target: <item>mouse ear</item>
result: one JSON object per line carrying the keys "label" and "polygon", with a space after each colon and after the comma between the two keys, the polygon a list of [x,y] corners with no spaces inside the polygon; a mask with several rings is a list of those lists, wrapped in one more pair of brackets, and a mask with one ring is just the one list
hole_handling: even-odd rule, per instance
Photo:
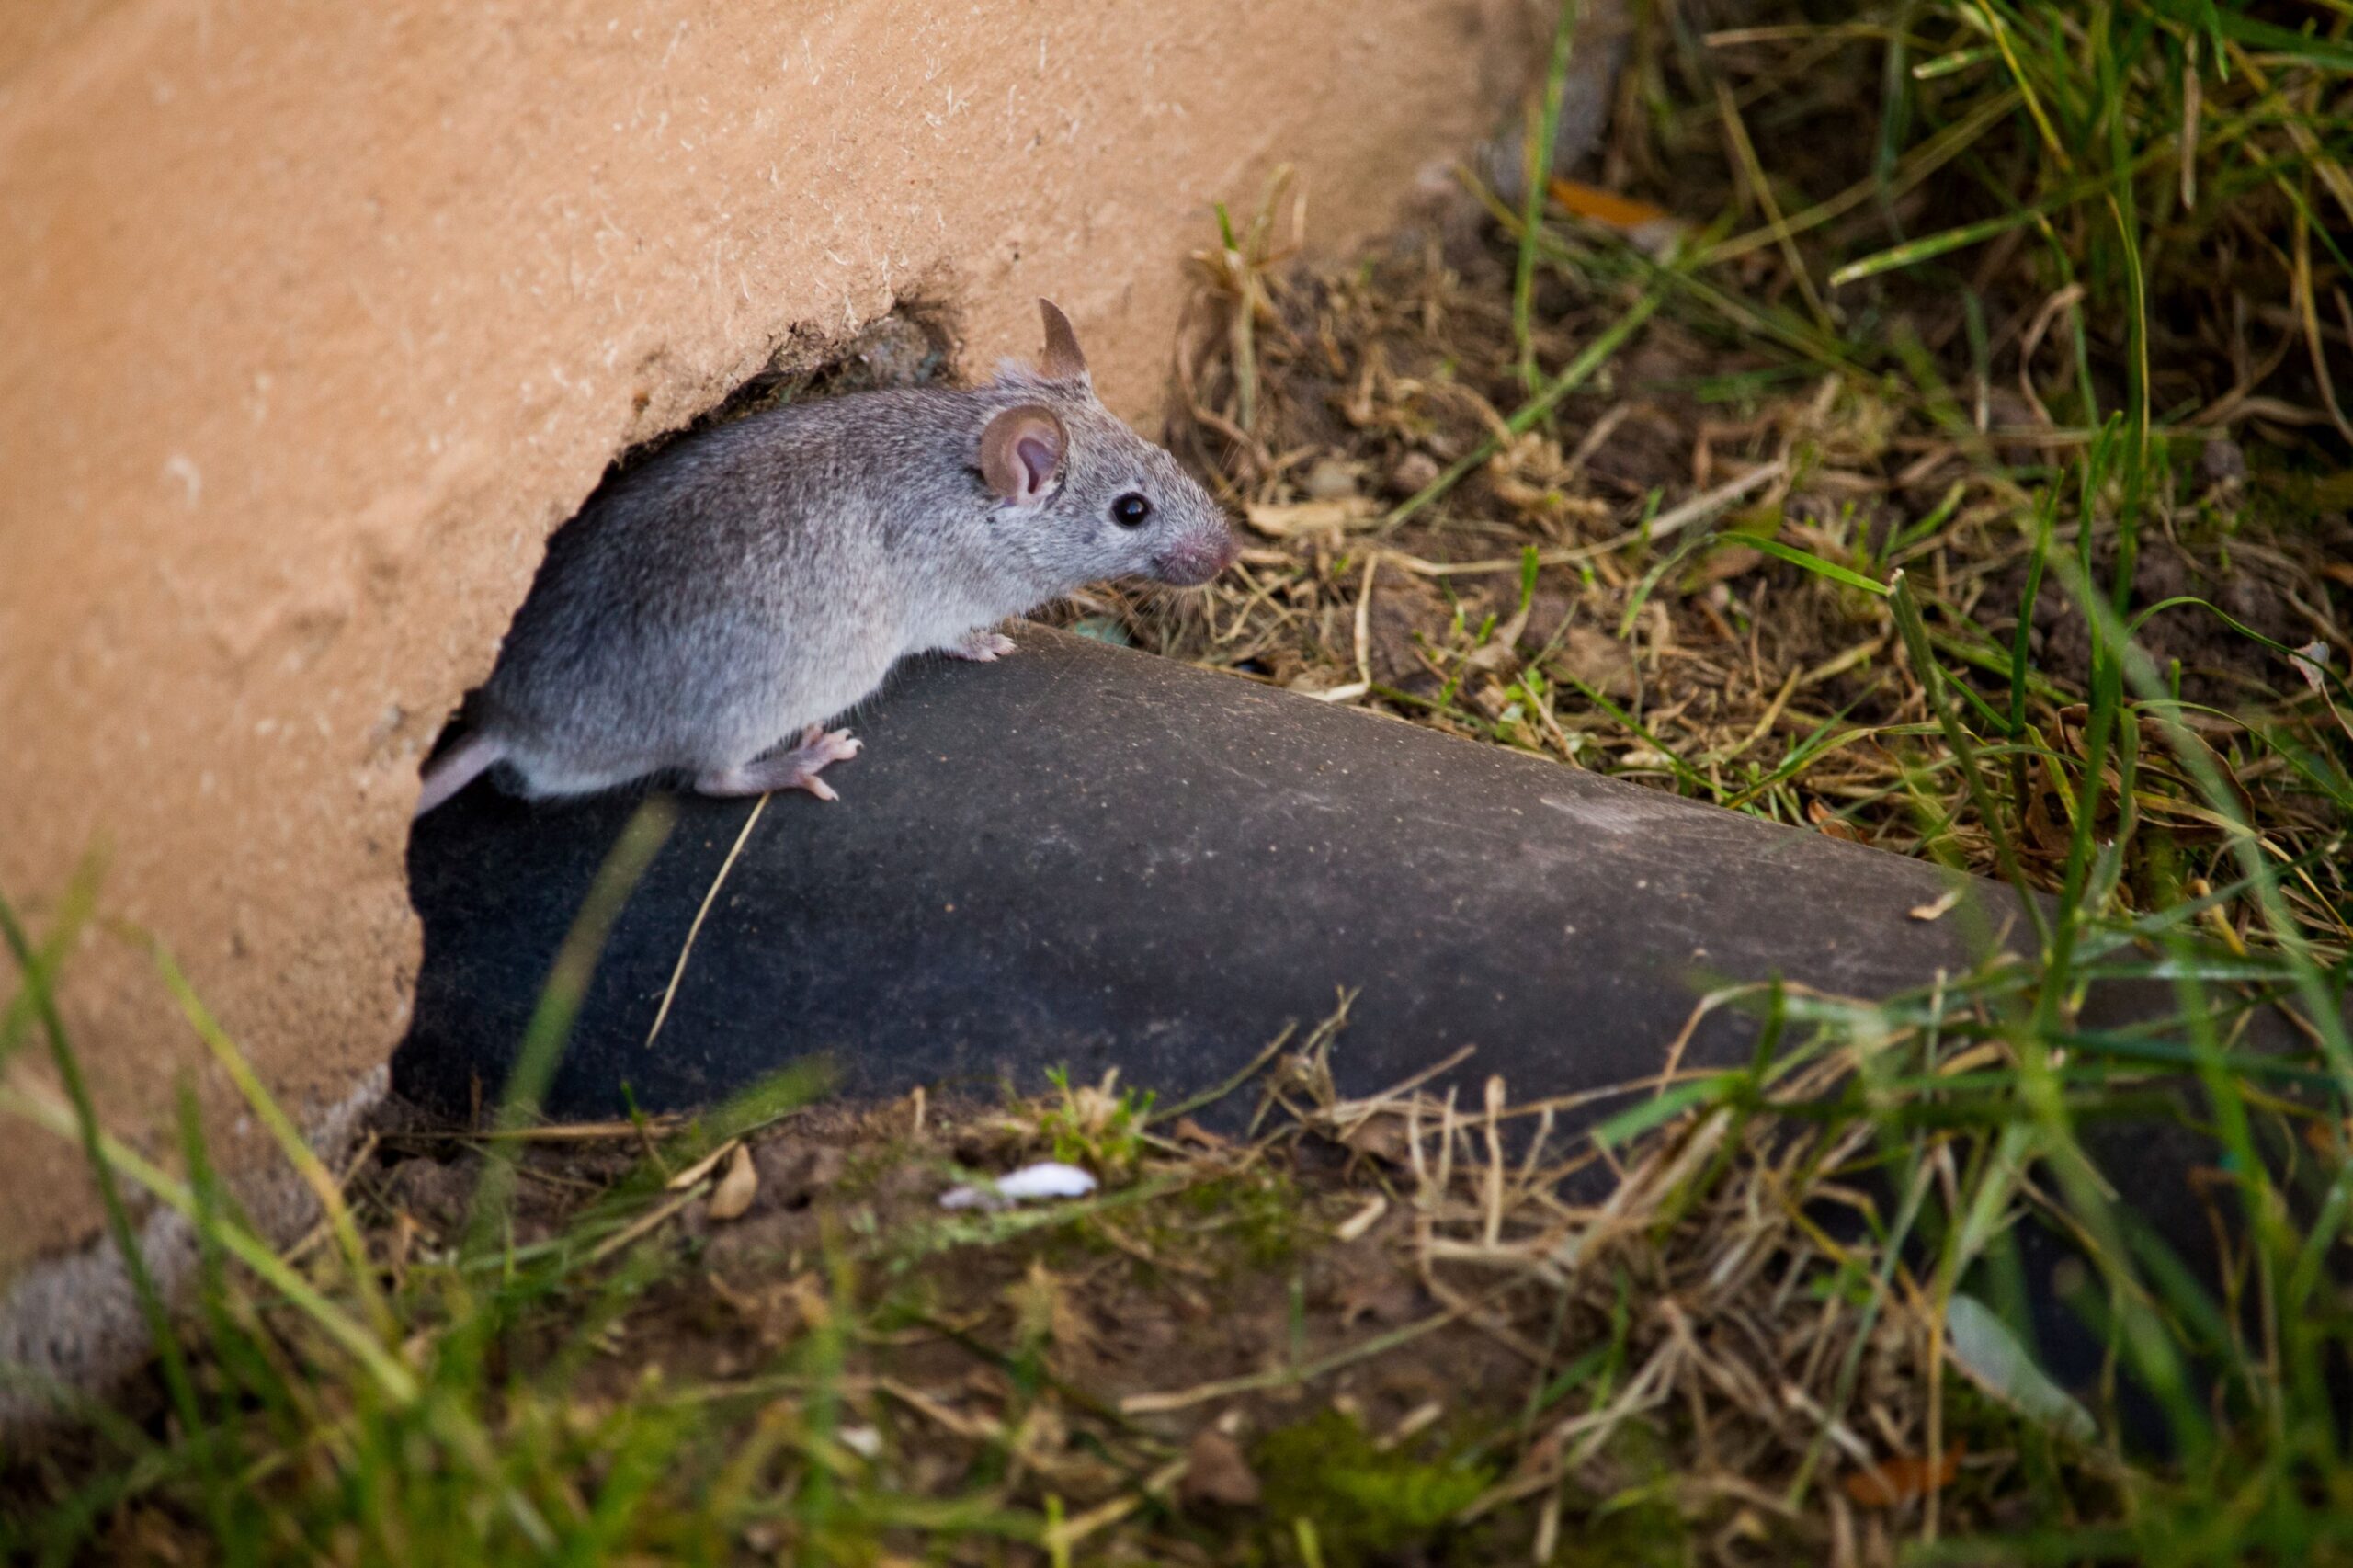
{"label": "mouse ear", "polygon": [[1058,415],[1047,405],[1031,403],[1015,406],[996,414],[983,430],[979,445],[980,468],[990,489],[1003,500],[1023,506],[1036,506],[1045,498],[1060,472],[1067,445],[1066,430]]}
{"label": "mouse ear", "polygon": [[1088,372],[1074,330],[1066,315],[1052,302],[1041,298],[1039,301],[1044,327],[1045,347],[1040,371],[1049,380],[1085,379]]}

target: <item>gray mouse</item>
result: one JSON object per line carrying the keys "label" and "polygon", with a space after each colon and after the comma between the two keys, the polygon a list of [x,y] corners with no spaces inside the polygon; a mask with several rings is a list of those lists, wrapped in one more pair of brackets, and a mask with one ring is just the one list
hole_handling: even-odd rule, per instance
{"label": "gray mouse", "polygon": [[486,683],[469,708],[471,733],[426,767],[417,816],[503,762],[530,798],[592,792],[655,775],[682,775],[703,794],[738,797],[795,788],[834,801],[820,771],[861,749],[847,731],[824,728],[874,691],[901,657],[933,651],[986,663],[1014,649],[993,627],[1091,583],[1133,574],[1179,586],[1204,584],[1231,563],[1237,549],[1223,509],[1162,449],[1138,437],[1098,402],[1068,318],[1044,300],[1045,354],[1037,369],[1010,364],[982,387],[883,390],[780,407],[682,439],[604,486],[556,533]]}

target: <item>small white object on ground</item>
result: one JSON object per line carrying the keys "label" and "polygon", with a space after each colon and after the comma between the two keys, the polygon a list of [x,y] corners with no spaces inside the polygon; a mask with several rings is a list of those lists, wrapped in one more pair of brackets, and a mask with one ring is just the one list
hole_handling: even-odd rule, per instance
{"label": "small white object on ground", "polygon": [[976,1186],[960,1186],[942,1195],[938,1201],[942,1208],[998,1210],[1030,1199],[1084,1197],[1095,1190],[1097,1180],[1084,1169],[1056,1162],[1041,1162],[1019,1169],[995,1181]]}
{"label": "small white object on ground", "polygon": [[2093,1442],[2098,1434],[2096,1421],[2083,1405],[2051,1380],[2005,1323],[1994,1312],[1972,1297],[1956,1293],[1949,1301],[1945,1324],[1945,1349],[1958,1368],[1988,1396],[2027,1417],[2082,1443]]}

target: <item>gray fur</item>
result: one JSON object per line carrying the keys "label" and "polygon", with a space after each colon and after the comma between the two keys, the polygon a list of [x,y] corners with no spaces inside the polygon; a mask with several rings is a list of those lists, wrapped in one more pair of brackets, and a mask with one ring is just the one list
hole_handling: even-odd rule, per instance
{"label": "gray fur", "polygon": [[[531,797],[584,793],[667,772],[708,778],[742,766],[854,707],[907,654],[960,648],[974,633],[1097,581],[1133,574],[1176,583],[1201,583],[1231,562],[1235,546],[1222,509],[1165,450],[1140,438],[1098,402],[1084,371],[1056,380],[1014,366],[983,387],[887,390],[782,407],[683,439],[604,487],[556,534],[477,703],[475,733],[429,769],[420,813],[502,760]],[[1053,486],[1030,506],[1000,500],[978,469],[982,430],[1001,411],[1033,403],[1053,410],[1068,435]],[[1131,528],[1112,520],[1112,503],[1133,491],[1152,502],[1151,518]]]}

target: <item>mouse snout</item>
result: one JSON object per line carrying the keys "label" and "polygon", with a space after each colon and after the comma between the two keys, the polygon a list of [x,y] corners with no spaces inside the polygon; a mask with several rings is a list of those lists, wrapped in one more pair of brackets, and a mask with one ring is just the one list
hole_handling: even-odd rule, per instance
{"label": "mouse snout", "polygon": [[1188,531],[1154,558],[1152,574],[1160,581],[1180,587],[1205,585],[1235,562],[1240,546],[1232,530],[1222,519],[1211,526]]}

